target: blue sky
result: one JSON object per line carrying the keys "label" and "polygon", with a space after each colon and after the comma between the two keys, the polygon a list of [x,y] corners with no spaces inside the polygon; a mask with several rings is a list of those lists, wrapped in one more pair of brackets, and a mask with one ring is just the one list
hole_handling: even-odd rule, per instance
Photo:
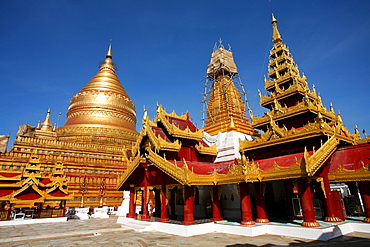
{"label": "blue sky", "polygon": [[[62,113],[58,126],[63,126],[70,99],[98,72],[98,63],[104,60],[109,41],[113,38],[113,60],[118,66],[117,75],[136,106],[138,119],[137,130],[140,130],[144,105],[153,119],[157,101],[168,111],[174,110],[179,114],[189,111],[193,120],[201,127],[202,93],[204,89],[202,83],[214,44],[222,37],[224,45],[230,44],[243,82],[248,93],[249,104],[255,115],[262,115],[264,110],[259,104],[257,89],[263,91],[263,75],[267,74],[267,55],[272,46],[271,37],[271,8],[268,0],[234,0],[226,1],[212,0],[166,1],[114,0],[102,1],[88,0],[70,1],[62,0],[36,1],[15,1],[0,1],[0,28],[1,32],[0,47],[0,82],[1,88],[0,107],[0,134],[10,134],[13,141],[19,125],[26,123],[33,126],[44,119],[47,109],[51,108],[52,123],[57,122],[58,112]],[[288,45],[301,72],[305,74],[311,88],[314,83],[327,108],[332,101],[335,110],[340,112],[345,125],[352,133],[355,123],[370,134],[369,93],[370,41],[370,1],[312,0],[308,1],[286,0],[272,0],[272,9],[278,21],[278,26],[284,42]]]}

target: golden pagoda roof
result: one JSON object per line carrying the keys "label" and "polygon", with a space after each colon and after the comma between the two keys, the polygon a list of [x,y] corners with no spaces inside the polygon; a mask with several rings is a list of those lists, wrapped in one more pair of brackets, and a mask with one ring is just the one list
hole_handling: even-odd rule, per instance
{"label": "golden pagoda roof", "polygon": [[250,135],[253,135],[253,130],[246,116],[246,111],[241,97],[241,93],[238,89],[235,84],[234,78],[237,74],[237,68],[231,51],[225,50],[222,45],[218,49],[213,52],[211,56],[211,60],[207,72],[207,77],[210,81],[210,91],[209,91],[206,114],[207,113],[205,124],[205,132],[211,135],[216,135],[220,132],[236,131]]}
{"label": "golden pagoda roof", "polygon": [[110,44],[106,54],[106,58],[100,67],[100,71],[71,99],[67,115],[67,120],[64,126],[57,130],[59,140],[83,142],[106,142],[112,144],[116,143],[125,144],[131,144],[137,138],[136,125],[136,112],[134,103],[130,99],[115,73],[115,66],[112,60],[112,45]]}

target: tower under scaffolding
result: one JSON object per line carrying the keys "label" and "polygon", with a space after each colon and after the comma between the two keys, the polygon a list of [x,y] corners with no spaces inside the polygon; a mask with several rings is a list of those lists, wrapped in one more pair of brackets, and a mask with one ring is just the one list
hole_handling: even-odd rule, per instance
{"label": "tower under scaffolding", "polygon": [[203,105],[202,116],[203,126],[208,134],[214,135],[220,132],[226,132],[234,130],[248,134],[253,133],[252,128],[246,116],[246,108],[249,109],[246,93],[239,74],[230,49],[226,50],[220,40],[218,44],[215,45],[207,71],[207,75],[205,79],[203,97],[202,101]]}

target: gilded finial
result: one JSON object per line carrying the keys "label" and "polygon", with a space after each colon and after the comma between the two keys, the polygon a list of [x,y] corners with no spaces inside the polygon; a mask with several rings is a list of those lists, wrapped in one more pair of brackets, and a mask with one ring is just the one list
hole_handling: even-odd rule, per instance
{"label": "gilded finial", "polygon": [[277,20],[272,13],[272,20],[271,22],[273,26],[273,33],[272,38],[273,36],[273,42],[275,43],[280,42],[282,41],[281,36],[278,30],[277,25]]}
{"label": "gilded finial", "polygon": [[358,127],[356,124],[354,130],[355,130],[355,134],[359,134]]}
{"label": "gilded finial", "polygon": [[334,113],[334,110],[332,102],[330,102],[330,112]]}
{"label": "gilded finial", "polygon": [[342,123],[343,121],[342,120],[340,111],[338,109],[337,122],[338,122]]}
{"label": "gilded finial", "polygon": [[112,60],[112,39],[110,39],[110,44],[108,48],[108,50],[106,54],[106,58],[111,58]]}

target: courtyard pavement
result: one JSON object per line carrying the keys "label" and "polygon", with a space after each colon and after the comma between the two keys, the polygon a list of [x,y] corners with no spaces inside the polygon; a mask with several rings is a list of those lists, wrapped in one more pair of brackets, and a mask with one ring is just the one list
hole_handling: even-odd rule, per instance
{"label": "courtyard pavement", "polygon": [[109,247],[122,246],[140,247],[153,246],[217,246],[263,246],[267,247],[278,246],[343,246],[370,247],[370,237],[368,233],[363,233],[355,232],[326,242],[272,235],[263,235],[255,237],[249,237],[220,233],[213,233],[189,237],[181,237],[153,231],[145,232],[139,232],[123,227],[116,223],[118,217],[112,216],[108,219],[99,219],[93,218],[86,220],[70,220],[65,222],[47,223],[7,226],[0,227],[0,245],[3,246],[69,246],[88,246],[92,247],[99,246]]}

